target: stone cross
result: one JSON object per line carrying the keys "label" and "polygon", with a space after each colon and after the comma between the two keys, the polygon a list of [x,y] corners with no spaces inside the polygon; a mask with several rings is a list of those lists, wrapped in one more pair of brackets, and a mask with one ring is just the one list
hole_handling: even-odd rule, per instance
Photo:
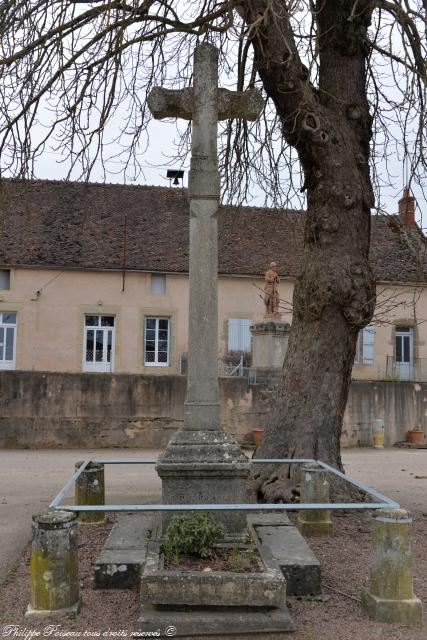
{"label": "stone cross", "polygon": [[256,119],[262,110],[263,102],[261,95],[255,88],[241,93],[218,88],[218,51],[213,45],[205,43],[197,47],[194,54],[193,87],[177,90],[170,90],[159,87],[154,88],[148,96],[148,105],[155,119],[175,117],[192,121],[191,168],[189,178],[190,216],[189,288],[190,292],[188,377],[184,424],[184,430],[218,430],[220,426],[220,414],[217,355],[218,347],[217,279],[218,275],[217,222],[220,188],[217,156],[217,121],[232,118]]}
{"label": "stone cross", "polygon": [[[190,291],[189,324],[189,348],[187,394],[184,409],[184,426],[171,440],[157,462],[156,469],[162,480],[162,500],[164,504],[247,503],[246,483],[249,472],[249,463],[232,435],[221,429],[218,374],[218,320],[217,297],[218,263],[217,223],[220,185],[217,158],[217,120],[236,117],[254,119],[259,115],[263,105],[262,98],[256,90],[233,92],[218,88],[218,50],[210,44],[202,44],[195,49],[192,87],[181,90],[153,89],[148,98],[148,105],[155,118],[178,117],[192,120],[192,151],[189,181],[190,215],[189,287]],[[242,511],[230,510],[216,513],[227,529],[229,535],[239,537],[246,528],[246,514]],[[174,511],[163,512],[162,520],[163,528],[167,526]]]}

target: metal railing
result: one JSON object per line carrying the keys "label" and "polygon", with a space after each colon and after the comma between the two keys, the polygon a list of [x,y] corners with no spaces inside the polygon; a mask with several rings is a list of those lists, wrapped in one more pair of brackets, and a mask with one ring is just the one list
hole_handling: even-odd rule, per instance
{"label": "metal railing", "polygon": [[371,497],[379,500],[379,502],[317,503],[225,503],[203,504],[126,504],[80,505],[72,504],[60,505],[63,499],[89,464],[94,463],[106,465],[129,464],[155,465],[158,461],[154,459],[127,460],[111,459],[85,460],[67,482],[61,490],[50,503],[49,508],[53,509],[80,512],[87,511],[118,512],[124,511],[131,512],[186,511],[223,511],[234,510],[255,511],[322,510],[326,509],[333,510],[351,509],[364,510],[368,509],[401,508],[398,503],[366,485],[347,476],[333,467],[321,461],[312,459],[263,459],[247,460],[251,464],[298,464],[315,463],[327,471],[361,490]]}
{"label": "metal railing", "polygon": [[385,378],[392,381],[410,381],[427,382],[427,358],[415,358],[410,362],[406,363],[400,362],[396,362],[395,356],[386,356],[386,365]]}
{"label": "metal railing", "polygon": [[[235,357],[229,356],[218,358],[218,375],[229,377],[229,376],[250,378],[252,376],[253,368],[244,365],[244,355],[239,355]],[[179,372],[184,375],[186,375],[188,371],[188,354],[185,352],[181,352],[179,356]]]}

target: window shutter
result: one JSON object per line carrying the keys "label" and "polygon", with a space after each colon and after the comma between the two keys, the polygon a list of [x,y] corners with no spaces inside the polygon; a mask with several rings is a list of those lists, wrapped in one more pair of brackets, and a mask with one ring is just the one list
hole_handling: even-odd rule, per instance
{"label": "window shutter", "polygon": [[239,319],[231,318],[228,322],[228,351],[235,351],[239,350]]}
{"label": "window shutter", "polygon": [[251,336],[250,331],[251,319],[241,319],[241,345],[240,350],[248,352],[252,351],[251,350]]}
{"label": "window shutter", "polygon": [[166,274],[151,274],[151,293],[159,295],[162,295],[166,293]]}
{"label": "window shutter", "polygon": [[228,351],[244,351],[251,352],[251,337],[250,330],[251,320],[243,318],[231,318],[228,322]]}
{"label": "window shutter", "polygon": [[363,329],[363,364],[373,364],[374,360],[374,338],[375,330],[373,325],[369,325]]}

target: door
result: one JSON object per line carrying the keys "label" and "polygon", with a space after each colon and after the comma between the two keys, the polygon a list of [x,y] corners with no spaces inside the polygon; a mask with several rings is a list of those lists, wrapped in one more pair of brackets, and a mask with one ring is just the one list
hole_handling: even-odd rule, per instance
{"label": "door", "polygon": [[413,331],[411,327],[402,327],[396,327],[395,340],[396,341],[395,348],[396,348],[395,355],[395,374],[402,380],[410,380],[414,378],[413,363]]}
{"label": "door", "polygon": [[84,371],[101,372],[111,372],[114,368],[114,342],[115,320],[114,316],[105,316],[85,315],[84,345],[84,350],[83,367]]}

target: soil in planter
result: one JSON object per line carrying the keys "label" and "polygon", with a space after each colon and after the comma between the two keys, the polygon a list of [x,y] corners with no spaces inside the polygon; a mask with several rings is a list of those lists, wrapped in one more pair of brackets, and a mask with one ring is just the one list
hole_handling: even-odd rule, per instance
{"label": "soil in planter", "polygon": [[257,551],[242,549],[235,551],[235,549],[215,549],[210,558],[202,558],[198,556],[187,554],[181,554],[176,558],[165,558],[164,569],[172,569],[182,571],[223,571],[239,573],[243,573],[262,572],[261,563],[259,555]]}

